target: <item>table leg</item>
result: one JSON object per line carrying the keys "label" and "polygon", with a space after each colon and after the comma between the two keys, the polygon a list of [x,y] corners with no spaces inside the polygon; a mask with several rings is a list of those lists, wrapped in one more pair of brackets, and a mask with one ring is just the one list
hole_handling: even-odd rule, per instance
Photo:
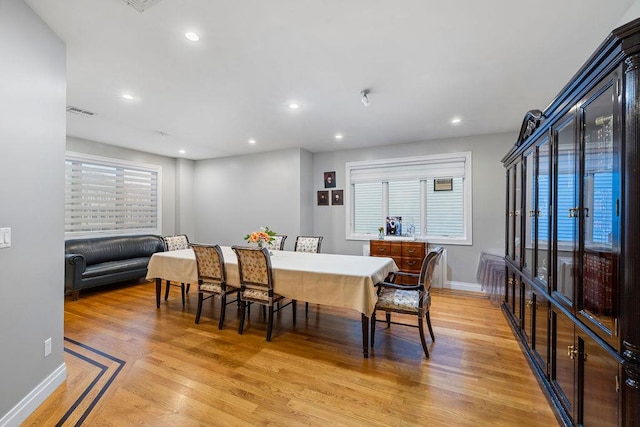
{"label": "table leg", "polygon": [[369,352],[369,317],[363,313],[361,314],[362,324],[362,328],[363,348],[363,352],[364,358],[368,358]]}
{"label": "table leg", "polygon": [[161,294],[162,283],[162,279],[158,278],[155,279],[156,285],[156,298],[157,308],[161,307],[160,306]]}

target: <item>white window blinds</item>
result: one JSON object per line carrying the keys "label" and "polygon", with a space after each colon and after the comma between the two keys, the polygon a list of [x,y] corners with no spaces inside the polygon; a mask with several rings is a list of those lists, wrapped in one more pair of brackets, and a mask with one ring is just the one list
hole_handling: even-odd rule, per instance
{"label": "white window blinds", "polygon": [[79,156],[67,155],[65,167],[65,234],[72,235],[111,234],[137,232],[158,233],[159,227],[159,168],[138,165],[119,163],[115,160],[92,158],[84,158]]}
{"label": "white window blinds", "polygon": [[[368,239],[376,235],[379,227],[385,227],[386,217],[401,218],[401,232],[403,236],[422,238],[434,243],[472,244],[471,220],[472,216],[471,201],[471,152],[347,163],[346,170],[348,186],[345,199],[347,207],[347,239]],[[436,179],[440,180],[436,189],[433,185]]]}

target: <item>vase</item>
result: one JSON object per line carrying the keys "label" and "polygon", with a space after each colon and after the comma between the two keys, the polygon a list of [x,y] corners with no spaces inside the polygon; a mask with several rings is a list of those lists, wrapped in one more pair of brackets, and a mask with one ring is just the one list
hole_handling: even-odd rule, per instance
{"label": "vase", "polygon": [[384,233],[381,231],[379,231],[378,235],[378,239],[381,240],[385,239],[384,238]]}

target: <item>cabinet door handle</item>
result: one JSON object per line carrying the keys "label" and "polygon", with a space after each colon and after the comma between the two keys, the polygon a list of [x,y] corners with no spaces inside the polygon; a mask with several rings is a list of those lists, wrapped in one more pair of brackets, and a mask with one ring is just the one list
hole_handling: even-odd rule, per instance
{"label": "cabinet door handle", "polygon": [[583,208],[585,213],[585,217],[589,217],[589,208]]}
{"label": "cabinet door handle", "polygon": [[534,214],[537,212],[534,210],[530,210],[529,213],[529,217],[533,217],[537,215]]}

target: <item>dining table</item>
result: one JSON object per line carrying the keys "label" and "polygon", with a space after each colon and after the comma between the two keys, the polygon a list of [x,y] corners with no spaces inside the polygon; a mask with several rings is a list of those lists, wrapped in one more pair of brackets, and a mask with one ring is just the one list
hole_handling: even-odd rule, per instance
{"label": "dining table", "polygon": [[[398,271],[398,267],[392,258],[380,257],[286,251],[273,250],[270,257],[274,280],[274,292],[291,299],[316,304],[352,309],[361,313],[364,358],[369,358],[369,322],[377,301],[376,284],[385,280],[390,273]],[[197,266],[193,249],[186,249],[153,253],[149,263],[146,278],[150,280],[155,279],[156,289],[156,306],[160,308],[162,280],[194,284],[198,282]],[[240,287],[238,264],[235,252],[228,246],[221,246],[225,266],[227,283],[232,286]]]}

